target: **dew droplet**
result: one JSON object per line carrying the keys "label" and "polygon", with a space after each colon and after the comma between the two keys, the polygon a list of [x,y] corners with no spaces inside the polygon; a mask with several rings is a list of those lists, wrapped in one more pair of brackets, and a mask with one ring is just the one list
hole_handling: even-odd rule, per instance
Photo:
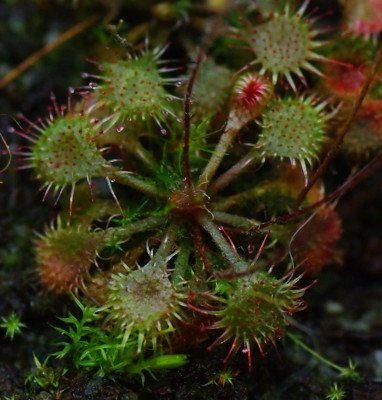
{"label": "dew droplet", "polygon": [[247,248],[248,254],[250,255],[254,253],[255,248],[253,243],[250,243]]}
{"label": "dew droplet", "polygon": [[116,127],[116,132],[118,133],[122,132],[125,128],[125,125],[123,124],[121,124]]}
{"label": "dew droplet", "polygon": [[163,136],[167,136],[168,133],[166,129],[165,128],[161,128],[160,131]]}
{"label": "dew droplet", "polygon": [[179,82],[176,82],[175,86],[178,87],[182,86],[183,84],[183,82],[181,81],[177,81]]}

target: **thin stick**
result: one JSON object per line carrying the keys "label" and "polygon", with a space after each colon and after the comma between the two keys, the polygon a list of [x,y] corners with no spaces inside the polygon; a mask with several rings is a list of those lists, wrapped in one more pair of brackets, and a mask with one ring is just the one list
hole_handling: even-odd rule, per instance
{"label": "thin stick", "polygon": [[122,242],[127,240],[134,234],[144,232],[155,229],[163,225],[166,221],[166,217],[156,217],[153,216],[133,222],[125,227],[121,227],[111,228],[107,229],[105,233],[105,240],[117,240]]}
{"label": "thin stick", "polygon": [[298,197],[295,205],[295,209],[298,209],[311,189],[320,177],[322,176],[331,160],[336,156],[346,135],[349,131],[350,127],[356,116],[367,94],[371,84],[375,77],[382,62],[382,46],[378,53],[371,73],[365,83],[355,103],[351,113],[340,130],[335,142],[328,152],[323,160],[314,173],[307,186],[303,189]]}
{"label": "thin stick", "polygon": [[189,80],[186,93],[184,99],[184,142],[183,149],[182,160],[184,179],[186,184],[188,188],[192,188],[192,184],[190,168],[189,153],[190,132],[191,124],[191,115],[190,110],[191,102],[191,98],[196,77],[199,70],[204,56],[210,44],[216,36],[220,25],[221,19],[216,19],[210,31],[205,40],[203,45],[200,49],[197,56],[196,63]]}
{"label": "thin stick", "polygon": [[214,218],[217,222],[229,225],[239,229],[248,229],[250,230],[255,228],[260,225],[260,222],[259,222],[255,220],[240,216],[224,212],[218,211],[214,211],[213,214]]}
{"label": "thin stick", "polygon": [[190,77],[187,88],[184,100],[184,140],[183,149],[182,160],[184,179],[186,184],[188,188],[192,188],[192,184],[190,168],[189,151],[190,139],[191,117],[190,109],[191,103],[191,97],[196,77],[201,65],[202,59],[205,53],[204,47],[199,50],[195,66]]}
{"label": "thin stick", "polygon": [[310,354],[318,360],[329,366],[334,369],[341,373],[343,373],[345,369],[345,368],[341,367],[325,357],[313,349],[308,346],[294,334],[288,332],[287,335],[295,344]]}
{"label": "thin stick", "polygon": [[147,181],[142,177],[134,173],[131,173],[127,171],[114,171],[109,178],[120,184],[128,186],[140,192],[153,197],[157,198],[166,199],[168,198],[168,194],[163,191],[159,189],[154,185]]}
{"label": "thin stick", "polygon": [[329,203],[337,199],[342,196],[346,193],[351,190],[367,178],[379,168],[381,167],[382,163],[382,152],[369,163],[362,169],[351,178],[338,188],[323,199],[310,206],[311,210],[312,209],[316,208],[324,204]]}
{"label": "thin stick", "polygon": [[251,189],[220,199],[212,204],[212,210],[225,211],[234,206],[242,204],[247,201],[252,200],[256,200],[267,190],[263,187],[256,187]]}
{"label": "thin stick", "polygon": [[10,166],[12,159],[12,155],[9,147],[5,139],[1,133],[0,134],[0,139],[3,144],[4,144],[6,151],[6,152],[8,156],[8,160],[4,167],[1,170],[0,168],[0,173],[2,173]]}
{"label": "thin stick", "polygon": [[155,263],[161,264],[166,261],[167,258],[173,249],[178,235],[179,229],[178,225],[176,223],[172,223],[168,228],[164,237],[163,238],[161,243],[152,260]]}
{"label": "thin stick", "polygon": [[199,178],[198,185],[200,189],[205,190],[207,189],[209,183],[214,176],[221,163],[227,152],[231,146],[239,131],[236,126],[227,125],[225,130],[220,139],[208,163]]}
{"label": "thin stick", "polygon": [[212,183],[209,191],[210,195],[216,194],[217,192],[221,190],[227,186],[236,178],[245,171],[252,165],[254,161],[259,160],[260,153],[258,148],[254,148],[234,165],[219,177],[216,181]]}
{"label": "thin stick", "polygon": [[342,196],[352,189],[367,178],[379,168],[382,166],[382,152],[381,152],[370,161],[367,165],[351,178],[333,192],[321,200],[309,206],[300,209],[294,210],[291,214],[286,214],[270,220],[261,224],[254,229],[261,230],[267,227],[278,224],[284,224],[300,216],[308,213],[321,206],[321,205],[329,203]]}
{"label": "thin stick", "polygon": [[235,272],[241,272],[249,270],[249,265],[234,251],[223,235],[213,221],[206,215],[201,215],[198,221],[200,224],[211,237],[215,243],[219,248],[222,252],[227,260],[232,266]]}
{"label": "thin stick", "polygon": [[153,169],[157,169],[158,165],[155,159],[152,154],[148,151],[146,149],[139,141],[138,139],[132,139],[132,143],[133,145],[131,149],[131,154],[135,156],[140,160],[144,162],[149,168]]}
{"label": "thin stick", "polygon": [[207,250],[205,245],[203,241],[201,230],[199,226],[195,225],[196,226],[192,226],[193,237],[195,241],[195,246],[197,254],[202,262],[205,268],[208,273],[211,273],[213,269],[211,264],[207,256]]}
{"label": "thin stick", "polygon": [[29,56],[21,63],[17,67],[13,69],[0,80],[0,90],[5,88],[6,86],[17,78],[23,73],[30,68],[37,62],[45,56],[53,51],[64,43],[87,29],[92,25],[99,19],[99,15],[93,15],[77,24],[63,33],[56,39],[54,41],[47,44],[36,52]]}

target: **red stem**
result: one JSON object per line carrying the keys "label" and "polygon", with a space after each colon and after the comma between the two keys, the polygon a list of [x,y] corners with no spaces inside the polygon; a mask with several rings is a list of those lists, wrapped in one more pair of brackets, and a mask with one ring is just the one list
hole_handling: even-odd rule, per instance
{"label": "red stem", "polygon": [[196,63],[188,83],[186,93],[184,99],[184,117],[183,121],[184,127],[184,139],[182,161],[184,180],[188,188],[192,190],[192,183],[190,167],[189,152],[190,133],[191,123],[191,115],[190,111],[191,105],[191,98],[193,90],[195,80],[204,56],[211,42],[215,37],[219,29],[220,20],[218,18],[213,25],[210,33],[207,37],[204,44],[200,49],[197,56]]}
{"label": "red stem", "polygon": [[367,94],[371,84],[375,77],[382,62],[382,48],[380,48],[374,63],[373,69],[365,83],[354,105],[352,112],[340,130],[338,135],[333,145],[329,150],[325,157],[314,173],[307,186],[303,189],[298,197],[295,205],[295,209],[298,209],[311,189],[320,177],[322,176],[331,160],[336,156],[346,135],[349,131],[350,127],[356,116]]}
{"label": "red stem", "polygon": [[367,178],[379,168],[382,166],[382,152],[374,157],[369,163],[351,178],[349,179],[333,192],[321,200],[309,206],[299,209],[293,211],[292,213],[286,214],[263,223],[255,227],[254,230],[261,230],[267,227],[277,224],[284,224],[300,216],[308,213],[312,211],[318,207],[324,204],[329,203],[333,201],[346,193],[352,189]]}
{"label": "red stem", "polygon": [[208,260],[206,247],[203,241],[201,230],[199,226],[195,225],[192,229],[195,242],[195,245],[197,253],[203,264],[207,272],[211,273],[213,269],[211,264],[209,260]]}
{"label": "red stem", "polygon": [[188,83],[187,89],[184,100],[184,139],[182,161],[183,168],[184,180],[188,188],[192,188],[192,182],[191,177],[189,157],[190,127],[191,129],[191,115],[190,111],[191,103],[191,99],[194,83],[201,64],[204,53],[204,48],[201,48],[198,54],[197,60]]}

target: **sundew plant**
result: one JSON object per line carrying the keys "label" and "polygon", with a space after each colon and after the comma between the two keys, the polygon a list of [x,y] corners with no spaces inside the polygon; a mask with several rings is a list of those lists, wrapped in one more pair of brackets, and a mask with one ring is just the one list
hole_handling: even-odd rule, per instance
{"label": "sundew plant", "polygon": [[[222,14],[206,27],[200,43],[187,44],[189,63],[174,58],[170,42],[156,48],[151,42],[127,44],[117,26],[109,30],[117,40],[116,55],[90,65],[82,86],[70,89],[66,103],[61,105],[53,95],[47,115],[33,121],[24,115],[17,133],[30,143],[23,155],[23,168],[30,168],[41,185],[44,200],[60,206],[62,210],[35,242],[36,270],[46,295],[61,294],[77,304],[81,316],[67,315],[58,329],[63,339],[55,356],[83,371],[94,370],[101,374],[138,372],[181,366],[195,344],[213,353],[219,345],[227,349],[221,364],[226,365],[239,353],[244,356],[249,369],[285,336],[294,338],[294,314],[308,307],[303,298],[323,268],[336,260],[336,244],[342,233],[341,221],[335,209],[336,200],[375,169],[382,143],[380,70],[381,55],[377,46],[382,8],[377,1],[344,1],[344,25],[328,33],[316,11],[310,9],[309,1],[229,2]],[[328,192],[323,177],[328,163],[338,155],[366,165],[334,191]]]}

